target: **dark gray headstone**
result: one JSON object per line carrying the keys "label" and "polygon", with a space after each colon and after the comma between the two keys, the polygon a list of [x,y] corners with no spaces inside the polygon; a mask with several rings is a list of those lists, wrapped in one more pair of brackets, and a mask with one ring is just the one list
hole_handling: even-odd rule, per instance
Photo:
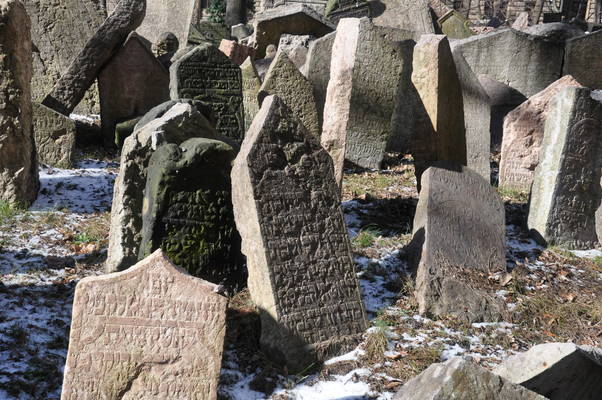
{"label": "dark gray headstone", "polygon": [[602,53],[599,51],[602,47],[602,31],[599,31],[569,40],[566,44],[563,72],[566,75],[571,75],[580,83],[584,86],[593,89],[602,89]]}
{"label": "dark gray headstone", "polygon": [[301,71],[307,79],[311,82],[312,86],[318,114],[318,120],[320,129],[322,128],[323,120],[324,107],[326,100],[326,93],[328,84],[330,77],[330,66],[332,50],[336,34],[336,32],[334,32],[314,41],[310,44],[306,61],[304,66]]}
{"label": "dark gray headstone", "polygon": [[75,154],[75,146],[76,126],[74,121],[69,118],[50,109],[40,104],[33,103],[33,128],[35,139],[35,144],[39,162],[51,166],[61,168],[72,168]]}

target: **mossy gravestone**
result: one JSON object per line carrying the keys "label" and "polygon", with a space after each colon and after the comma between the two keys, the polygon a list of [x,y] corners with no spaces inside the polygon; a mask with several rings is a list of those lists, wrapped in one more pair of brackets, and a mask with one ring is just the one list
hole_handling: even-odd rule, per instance
{"label": "mossy gravestone", "polygon": [[220,141],[195,137],[186,141],[179,146],[175,144],[164,144],[152,155],[149,166],[143,209],[142,241],[138,259],[142,259],[160,247],[175,264],[185,269],[193,275],[234,290],[241,288],[245,284],[246,276],[243,266],[243,258],[240,251],[240,237],[235,227],[231,198],[230,169],[236,152],[228,145]]}

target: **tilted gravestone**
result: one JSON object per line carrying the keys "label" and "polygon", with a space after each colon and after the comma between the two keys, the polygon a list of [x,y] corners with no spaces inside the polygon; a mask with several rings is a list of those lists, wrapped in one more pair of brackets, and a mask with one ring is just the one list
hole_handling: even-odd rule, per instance
{"label": "tilted gravestone", "polygon": [[320,132],[315,99],[313,95],[313,88],[311,84],[290,60],[284,51],[278,51],[275,58],[272,62],[264,79],[258,95],[258,99],[260,104],[267,95],[277,95],[291,109],[295,118],[299,119],[312,135],[319,138]]}
{"label": "tilted gravestone", "polygon": [[173,143],[178,144],[192,137],[203,137],[216,138],[217,134],[214,127],[207,120],[194,106],[184,103],[176,103],[166,112],[156,119],[144,123],[140,122],[132,135],[126,139],[122,148],[119,173],[115,182],[112,206],[107,260],[105,267],[107,272],[113,272],[123,270],[128,268],[137,262],[141,238],[143,197],[147,176],[148,163],[153,152],[161,145],[165,143]]}
{"label": "tilted gravestone", "polygon": [[536,94],[505,116],[499,171],[499,186],[524,191],[530,191],[534,172],[539,162],[539,155],[544,134],[545,122],[553,97],[566,87],[581,87],[580,83],[572,77],[567,75],[553,83],[541,92]]}
{"label": "tilted gravestone", "polygon": [[563,75],[571,75],[584,86],[593,89],[602,89],[602,56],[599,51],[602,45],[602,31],[597,31],[590,34],[568,40],[566,43],[563,70]]}
{"label": "tilted gravestone", "polygon": [[33,127],[36,149],[39,162],[51,166],[61,168],[72,168],[75,154],[75,142],[76,126],[74,121],[69,118],[50,109],[40,104],[33,103]]}
{"label": "tilted gravestone", "polygon": [[35,200],[39,186],[36,153],[32,128],[31,78],[32,74],[32,46],[30,34],[30,20],[22,3],[16,0],[0,0],[0,147],[0,200],[28,205]]}
{"label": "tilted gravestone", "polygon": [[146,0],[121,0],[114,11],[95,32],[71,63],[69,67],[42,102],[46,106],[68,116],[80,102],[88,89],[94,82],[103,66],[111,57],[117,49],[125,40],[132,30],[139,26],[145,17]]}
{"label": "tilted gravestone", "polygon": [[[41,102],[68,68],[74,59],[92,36],[97,28],[101,26],[106,17],[106,13],[102,6],[102,2],[97,0],[24,0],[23,2],[32,21],[31,34],[34,47],[32,86],[32,99],[36,102]],[[74,112],[85,114],[98,114],[98,90],[94,83]]]}
{"label": "tilted gravestone", "polygon": [[599,155],[602,151],[602,92],[581,88],[565,88],[556,95],[548,112],[546,120],[539,164],[536,168],[531,193],[528,221],[528,227],[533,237],[542,242],[579,249],[587,249],[597,246],[602,228],[602,219],[597,213],[602,197],[600,182],[602,175],[602,160]]}
{"label": "tilted gravestone", "polygon": [[447,162],[438,162],[424,172],[422,176],[422,186],[413,225],[413,245],[418,255],[414,262],[416,269],[416,296],[421,314],[434,315],[454,315],[461,319],[472,322],[487,320],[497,320],[501,318],[504,305],[499,303],[494,294],[487,294],[487,274],[505,270],[505,216],[503,203],[488,181],[467,167]]}
{"label": "tilted gravestone", "polygon": [[259,110],[258,94],[261,86],[261,82],[257,73],[257,71],[253,63],[249,57],[241,64],[243,102],[245,125],[245,132],[248,130],[255,116]]}
{"label": "tilted gravestone", "polygon": [[451,39],[462,39],[471,37],[476,34],[470,29],[470,21],[455,10],[451,10],[438,19],[437,23],[440,27],[442,33]]}
{"label": "tilted gravestone", "polygon": [[[210,43],[217,47],[219,47],[222,40],[230,40],[230,36],[228,28],[222,24],[203,20],[196,23],[191,26],[189,35],[187,40],[189,45],[199,45],[205,43]],[[180,47],[183,48],[184,44]]]}
{"label": "tilted gravestone", "polygon": [[244,45],[240,44],[233,40],[226,40],[224,39],[220,41],[219,50],[225,54],[229,58],[237,65],[241,65],[248,57],[254,58],[255,49],[251,47]]}
{"label": "tilted gravestone", "polygon": [[324,14],[329,20],[336,24],[343,18],[355,18],[370,17],[370,3],[365,0],[328,0]]}
{"label": "tilted gravestone", "polygon": [[234,163],[232,171],[232,196],[236,223],[243,241],[243,252],[247,257],[250,295],[260,310],[262,328],[260,342],[266,353],[277,362],[286,364],[290,371],[302,371],[315,362],[352,349],[358,336],[367,327],[354,265],[351,257],[349,240],[341,212],[338,190],[333,173],[332,161],[328,154],[298,120],[291,117],[291,111],[277,96],[269,96],[264,101]]}
{"label": "tilted gravestone", "polygon": [[216,128],[219,133],[240,143],[244,136],[244,115],[242,93],[242,79],[240,67],[235,64],[216,47],[208,43],[204,43],[195,47],[175,60],[170,69],[170,93],[172,100],[183,99],[191,99],[199,101],[210,107],[216,119]]}
{"label": "tilted gravestone", "polygon": [[278,51],[283,51],[294,65],[300,70],[302,69],[307,59],[308,50],[311,43],[317,39],[311,35],[300,35],[282,34],[279,41],[277,48]]}
{"label": "tilted gravestone", "polygon": [[434,34],[435,32],[432,18],[430,14],[428,0],[379,0],[370,2],[372,7],[372,20],[375,25],[414,31],[420,34]]}
{"label": "tilted gravestone", "polygon": [[314,97],[316,101],[316,107],[318,115],[318,122],[320,130],[323,125],[323,115],[327,88],[330,77],[330,68],[332,48],[335,40],[336,32],[334,32],[312,42],[309,47],[306,61],[301,71],[303,74],[312,84]]}
{"label": "tilted gravestone", "polygon": [[117,124],[143,115],[152,108],[170,99],[169,92],[169,73],[144,43],[139,35],[133,32],[122,46],[100,72],[98,77],[101,111],[101,127],[104,144],[108,147],[121,144],[115,142],[115,128]]}
{"label": "tilted gravestone", "polygon": [[321,142],[333,159],[336,179],[339,184],[342,180],[343,161],[346,159],[364,168],[379,168],[392,130],[392,117],[396,108],[398,87],[404,68],[410,68],[411,54],[403,44],[404,39],[410,41],[415,33],[374,26],[368,18],[356,19],[342,19],[338,26],[332,50],[331,68],[324,109],[324,119]]}
{"label": "tilted gravestone", "polygon": [[220,294],[217,285],[191,276],[168,260],[159,249],[150,256],[124,272],[82,279],[76,286],[68,350],[61,400],[134,398],[138,399],[163,398],[194,399],[216,399],[226,325],[227,298]]}
{"label": "tilted gravestone", "polygon": [[143,259],[158,248],[162,249],[168,258],[194,276],[225,286],[233,292],[242,289],[246,282],[243,258],[240,251],[240,237],[235,227],[232,208],[230,174],[232,162],[236,154],[233,148],[220,141],[202,138],[192,138],[179,145],[173,144],[165,144],[158,148],[150,158],[143,204],[142,240],[140,246],[139,259]]}

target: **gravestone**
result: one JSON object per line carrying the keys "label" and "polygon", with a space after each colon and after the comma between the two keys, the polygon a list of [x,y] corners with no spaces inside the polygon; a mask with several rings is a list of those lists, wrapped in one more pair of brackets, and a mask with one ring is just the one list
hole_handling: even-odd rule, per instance
{"label": "gravestone", "polygon": [[266,51],[265,58],[256,60],[254,63],[258,74],[261,80],[263,80],[268,69],[276,55],[277,51],[276,46],[270,44],[266,47]]}
{"label": "gravestone", "polygon": [[304,66],[301,71],[305,77],[309,80],[312,85],[318,116],[318,121],[320,130],[323,125],[323,117],[327,88],[330,77],[330,69],[332,48],[335,40],[336,32],[334,32],[312,42],[309,47],[306,61]]}
{"label": "gravestone", "polygon": [[529,24],[530,20],[529,13],[530,12],[524,11],[519,13],[519,14],[515,20],[512,24],[511,28],[521,31],[523,31],[529,27],[530,23]]}
{"label": "gravestone", "polygon": [[290,372],[301,371],[313,364],[354,348],[356,341],[367,326],[354,265],[351,257],[349,240],[341,212],[338,188],[334,179],[332,161],[328,154],[300,122],[291,116],[291,111],[277,96],[270,96],[265,99],[236,159],[232,171],[232,196],[236,224],[242,237],[243,252],[247,257],[250,295],[260,311],[262,331],[260,341],[266,355],[270,355],[276,362],[286,364]]}
{"label": "gravestone", "polygon": [[327,2],[327,0],[258,0],[260,3],[260,10],[265,11],[270,9],[295,6],[304,6],[309,8],[313,11],[322,16],[324,13]]}
{"label": "gravestone", "polygon": [[413,246],[418,256],[413,262],[417,265],[415,293],[421,314],[432,315],[453,315],[468,322],[500,320],[505,304],[499,302],[493,293],[486,293],[489,287],[486,275],[505,270],[505,220],[504,205],[496,192],[485,179],[465,166],[446,162],[438,162],[424,172],[422,176],[422,185],[413,225]]}
{"label": "gravestone", "polygon": [[175,55],[179,48],[179,41],[173,33],[169,32],[165,32],[160,35],[156,41],[153,46],[153,50],[157,58],[167,70],[171,65],[171,58]]}
{"label": "gravestone", "polygon": [[[146,15],[143,22],[136,28],[136,32],[148,40],[152,43],[156,43],[159,37],[165,32],[171,32],[175,35],[182,46],[186,44],[191,24],[195,22],[195,6],[198,0],[146,0]],[[109,14],[113,12],[120,0],[106,0],[107,10]]]}
{"label": "gravestone", "polygon": [[244,39],[247,38],[252,35],[253,31],[252,25],[244,24],[238,24],[233,26],[232,25],[230,32],[230,36],[234,39],[238,40],[239,42]]}
{"label": "gravestone", "polygon": [[218,285],[191,276],[168,260],[160,249],[125,272],[82,279],[76,286],[67,358],[61,400],[136,398],[216,399],[226,325],[227,298],[220,294]]}
{"label": "gravestone", "polygon": [[403,44],[404,40],[409,42],[415,34],[411,32],[374,26],[368,18],[356,19],[351,18],[340,20],[333,45],[329,80],[324,109],[324,119],[321,143],[333,158],[336,179],[340,186],[342,179],[343,162],[346,159],[363,168],[380,168],[387,143],[391,135],[391,120],[396,107],[398,86],[404,69],[411,66],[411,54]]}
{"label": "gravestone", "polygon": [[140,245],[139,260],[143,259],[160,247],[168,258],[194,276],[225,286],[232,292],[240,290],[245,286],[246,278],[243,258],[240,251],[240,237],[235,227],[232,208],[230,175],[231,165],[236,154],[233,148],[222,142],[216,140],[200,138],[192,138],[179,145],[173,144],[164,144],[153,153],[149,162],[143,207],[142,241]]}
{"label": "gravestone", "polygon": [[33,129],[38,161],[49,166],[61,168],[72,168],[75,155],[75,143],[76,127],[75,122],[67,117],[52,110],[40,104],[33,103]]}
{"label": "gravestone", "polygon": [[241,66],[242,79],[243,109],[244,107],[245,132],[247,132],[255,116],[259,110],[258,94],[261,86],[261,82],[254,65],[250,58],[247,58]]}
{"label": "gravestone", "polygon": [[412,81],[425,111],[416,118],[416,125],[413,139],[410,146],[415,161],[416,177],[419,183],[421,174],[435,161],[451,161],[463,165],[467,165],[467,143],[465,135],[464,109],[461,85],[447,38],[443,35],[422,35],[414,48],[412,72]]}
{"label": "gravestone", "polygon": [[[44,98],[52,89],[63,73],[69,68],[70,64],[94,33],[97,28],[101,26],[107,16],[100,0],[22,0],[32,21],[31,32],[32,42],[35,49],[33,55],[32,100],[37,103],[42,102]],[[75,111],[82,114],[98,114],[99,103],[97,87],[94,83],[85,94],[83,99]]]}
{"label": "gravestone", "polygon": [[115,142],[115,129],[117,124],[143,115],[155,106],[169,100],[169,73],[144,43],[138,34],[132,32],[124,44],[101,70],[98,77],[101,111],[101,126],[104,145],[107,147],[120,146],[122,142]]}
{"label": "gravestone", "polygon": [[241,65],[248,57],[254,58],[255,50],[251,47],[244,45],[240,44],[233,40],[227,40],[223,39],[220,43],[219,50],[225,54],[229,58],[237,65]]}
{"label": "gravestone", "polygon": [[378,0],[370,2],[372,9],[372,20],[375,25],[407,30],[416,32],[419,34],[434,34],[435,32],[432,18],[430,14],[428,0]]}
{"label": "gravestone", "polygon": [[46,106],[65,115],[69,115],[79,103],[88,89],[94,82],[103,66],[113,55],[118,48],[125,40],[131,31],[138,27],[145,17],[146,0],[121,0],[110,16],[106,19],[73,60],[69,67],[42,102]]}
{"label": "gravestone", "polygon": [[301,70],[305,63],[307,58],[308,50],[310,45],[316,38],[310,35],[297,35],[283,34],[280,38],[278,46],[278,51],[283,51],[298,69]]}
{"label": "gravestone", "polygon": [[546,118],[540,158],[534,176],[529,207],[528,226],[531,234],[537,240],[552,245],[559,245],[577,249],[591,249],[599,244],[598,235],[602,229],[600,219],[595,216],[602,198],[602,189],[599,184],[602,173],[602,160],[599,156],[602,150],[602,92],[576,87],[562,89],[553,99]]}
{"label": "gravestone", "polygon": [[498,29],[492,32],[474,36],[470,38],[453,41],[451,45],[454,51],[460,51],[477,76],[486,75],[513,88],[525,96],[529,97],[539,92],[556,80],[560,78],[564,53],[563,45],[555,41],[511,29]]}
{"label": "gravestone", "polygon": [[107,272],[114,272],[124,270],[137,263],[141,238],[143,197],[146,184],[148,163],[152,154],[161,144],[168,143],[178,144],[192,137],[201,137],[216,138],[217,134],[214,127],[207,120],[193,105],[184,103],[177,103],[159,117],[151,121],[139,122],[133,134],[126,139],[121,152],[120,169],[115,182],[112,206],[107,259],[105,267]]}
{"label": "gravestone", "polygon": [[228,28],[224,24],[217,23],[203,20],[191,25],[190,32],[187,41],[189,45],[198,45],[206,43],[211,43],[218,48],[222,40],[230,40],[230,36]]}
{"label": "gravestone", "polygon": [[530,191],[534,172],[539,162],[539,155],[544,134],[545,122],[553,97],[566,87],[578,87],[582,86],[572,77],[567,75],[553,83],[541,92],[536,94],[508,114],[504,120],[504,129],[499,170],[499,186],[524,191]]}
{"label": "gravestone", "polygon": [[310,133],[316,137],[320,137],[320,132],[315,99],[313,96],[313,88],[310,82],[306,79],[283,51],[279,51],[271,64],[265,77],[258,95],[259,104],[261,104],[264,98],[270,95],[277,95],[291,110],[294,117],[300,120]]}
{"label": "gravestone", "polygon": [[463,39],[471,37],[475,34],[470,28],[470,21],[463,16],[455,10],[452,10],[447,13],[437,20],[437,22],[441,29],[442,33],[451,39]]}
{"label": "gravestone", "polygon": [[343,18],[355,18],[370,17],[370,4],[365,0],[328,0],[324,14],[326,18],[336,24]]}
{"label": "gravestone", "polygon": [[170,68],[170,93],[172,100],[183,99],[191,99],[199,101],[209,106],[216,118],[216,128],[218,133],[240,143],[244,136],[244,114],[242,98],[242,80],[240,68],[235,64],[215,46],[206,43],[197,46],[180,57],[176,59]]}
{"label": "gravestone", "polygon": [[38,170],[32,125],[31,78],[32,74],[32,45],[30,33],[30,20],[22,3],[16,0],[0,0],[0,138],[0,200],[27,206],[35,200],[39,186],[38,175]]}
{"label": "gravestone", "polygon": [[602,55],[599,50],[602,45],[602,31],[598,31],[582,36],[571,39],[566,42],[563,70],[563,75],[571,75],[584,86],[593,89],[602,89]]}

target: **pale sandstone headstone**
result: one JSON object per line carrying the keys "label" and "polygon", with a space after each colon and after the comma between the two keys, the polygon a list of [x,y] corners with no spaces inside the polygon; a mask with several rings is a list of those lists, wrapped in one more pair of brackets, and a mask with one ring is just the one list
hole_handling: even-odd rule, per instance
{"label": "pale sandstone headstone", "polygon": [[452,10],[447,13],[438,19],[437,22],[441,29],[442,33],[451,39],[461,39],[468,38],[474,35],[474,33],[470,28],[470,21],[463,16],[455,10]]}
{"label": "pale sandstone headstone", "polygon": [[75,145],[76,125],[74,121],[69,118],[50,109],[40,104],[33,103],[33,128],[38,161],[49,166],[61,168],[72,168],[75,154]]}
{"label": "pale sandstone headstone", "polygon": [[235,41],[231,40],[222,39],[219,46],[219,50],[225,54],[229,58],[237,65],[241,65],[248,57],[254,58],[255,50],[254,48],[244,45],[240,44]]}
{"label": "pale sandstone headstone", "polygon": [[248,130],[255,116],[259,110],[258,94],[261,86],[261,82],[255,67],[250,58],[247,58],[241,66],[242,80],[242,89],[244,113],[245,125],[245,132]]}
{"label": "pale sandstone headstone", "polygon": [[529,16],[529,12],[525,11],[522,11],[518,16],[513,23],[511,27],[514,29],[522,31],[529,27],[530,18]]}
{"label": "pale sandstone headstone", "polygon": [[0,0],[0,200],[28,206],[35,200],[39,186],[36,153],[32,128],[32,104],[31,95],[32,59],[32,45],[30,33],[30,20],[22,3],[17,0]]}
{"label": "pale sandstone headstone", "polygon": [[144,190],[146,184],[148,163],[153,152],[161,145],[165,143],[173,143],[178,144],[192,137],[202,137],[217,138],[216,130],[199,111],[190,104],[182,103],[177,103],[160,117],[144,124],[126,139],[122,148],[119,173],[115,182],[112,207],[106,270],[108,272],[120,271],[128,268],[137,262],[141,237],[142,221],[142,209]]}
{"label": "pale sandstone headstone", "polygon": [[242,95],[242,80],[240,68],[216,47],[208,43],[204,43],[193,48],[175,60],[170,68],[170,95],[172,100],[183,99],[191,99],[199,101],[210,107],[216,119],[216,128],[219,133],[240,143],[244,136],[244,115]]}
{"label": "pale sandstone headstone", "polygon": [[71,63],[69,67],[62,75],[49,94],[45,97],[42,103],[48,107],[65,115],[69,115],[79,103],[98,75],[103,66],[111,57],[132,31],[141,24],[145,16],[146,0],[121,0],[113,12],[95,32]]}
{"label": "pale sandstone headstone", "polygon": [[103,67],[98,76],[98,84],[100,96],[101,116],[101,127],[104,145],[108,147],[118,146],[122,143],[115,143],[115,129],[117,124],[143,115],[152,108],[170,99],[169,92],[169,73],[144,43],[142,38],[137,34],[133,32],[122,46],[110,60]]}
{"label": "pale sandstone headstone", "polygon": [[602,190],[600,183],[602,172],[602,93],[585,88],[571,88],[562,89],[552,100],[546,119],[539,163],[535,171],[531,193],[528,221],[528,228],[536,240],[553,245],[560,245],[577,249],[590,249],[599,243],[597,232],[602,231],[601,223],[597,223],[596,212],[602,199]]}
{"label": "pale sandstone headstone", "polygon": [[343,219],[331,158],[318,142],[299,121],[291,116],[291,111],[277,96],[269,96],[265,100],[246,137],[232,169],[232,191],[235,220],[243,241],[243,252],[247,257],[250,294],[260,311],[262,328],[260,341],[265,353],[280,363],[286,364],[290,371],[301,371],[316,362],[352,349],[358,336],[367,326],[354,265],[351,257],[349,240]]}
{"label": "pale sandstone headstone", "polygon": [[310,82],[306,79],[283,51],[279,51],[269,68],[258,94],[259,105],[261,104],[264,98],[270,95],[277,95],[292,111],[294,117],[299,119],[312,135],[319,137],[320,133],[315,99],[313,95],[313,88]]}
{"label": "pale sandstone headstone", "polygon": [[571,75],[584,86],[593,89],[602,89],[602,56],[600,49],[602,46],[602,31],[597,31],[590,34],[568,40],[566,43],[563,70],[563,75]]}
{"label": "pale sandstone headstone", "polygon": [[84,278],[76,285],[68,350],[61,400],[104,399],[216,399],[226,325],[227,298],[219,293],[219,286],[191,276],[168,260],[160,249],[127,271],[101,276]]}
{"label": "pale sandstone headstone", "polygon": [[373,9],[372,16],[372,20],[375,25],[414,31],[420,34],[435,34],[432,18],[430,14],[429,7],[427,0],[381,0],[379,1],[371,1],[371,5]]}
{"label": "pale sandstone headstone", "polygon": [[567,75],[553,83],[541,92],[536,94],[508,114],[504,120],[504,130],[501,151],[501,157],[499,169],[499,186],[525,191],[530,191],[534,172],[539,162],[539,155],[544,133],[545,122],[552,100],[556,94],[566,87],[582,87],[572,76]]}
{"label": "pale sandstone headstone", "polygon": [[466,167],[446,162],[437,162],[422,175],[422,185],[413,225],[413,244],[418,256],[414,262],[417,266],[416,279],[416,296],[421,314],[432,315],[452,315],[469,322],[500,320],[504,306],[495,295],[473,284],[474,274],[489,274],[505,270],[505,217],[504,206],[498,194],[483,177]]}
{"label": "pale sandstone headstone", "polygon": [[301,70],[305,63],[307,58],[308,50],[310,45],[316,38],[310,35],[298,35],[282,34],[279,41],[278,48],[279,51],[284,51],[288,57],[299,70]]}
{"label": "pale sandstone headstone", "polygon": [[306,61],[301,71],[305,77],[309,80],[312,85],[318,116],[319,129],[323,127],[323,115],[327,88],[330,77],[330,69],[332,48],[335,40],[336,32],[334,32],[312,42],[309,47]]}
{"label": "pale sandstone headstone", "polygon": [[241,252],[241,240],[235,225],[232,207],[230,174],[232,162],[236,154],[232,147],[220,141],[202,138],[191,138],[181,144],[163,144],[152,155],[149,162],[146,185],[142,209],[143,215],[139,260],[143,259],[160,247],[167,257],[192,275],[226,287],[232,293],[243,288],[246,282],[245,264]]}

